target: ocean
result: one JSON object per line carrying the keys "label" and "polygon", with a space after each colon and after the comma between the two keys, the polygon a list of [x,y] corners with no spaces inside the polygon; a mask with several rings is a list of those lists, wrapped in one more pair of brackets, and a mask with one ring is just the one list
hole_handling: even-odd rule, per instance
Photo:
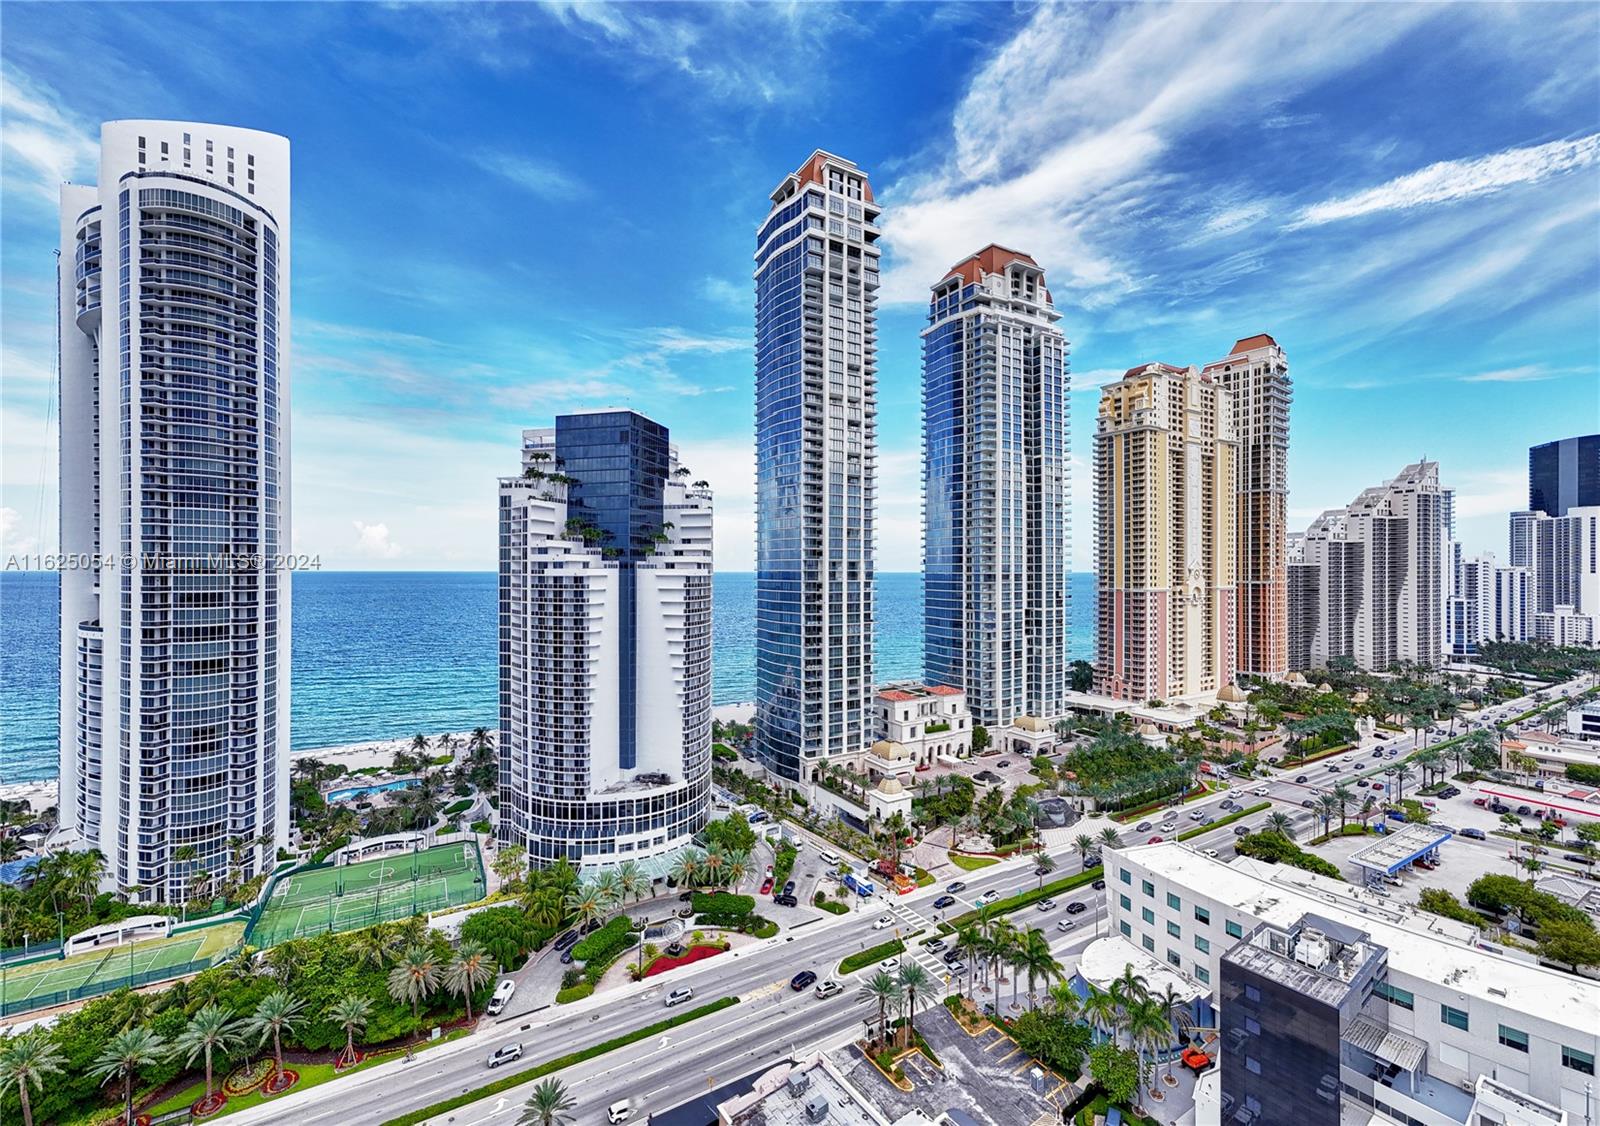
{"label": "ocean", "polygon": [[[293,582],[292,745],[302,749],[495,725],[497,712],[497,582],[494,573],[296,572]],[[58,584],[54,573],[0,573],[0,784],[52,778],[57,774]],[[718,573],[714,581],[714,701],[720,705],[754,699],[754,574]],[[877,577],[877,681],[921,676],[921,574],[881,572]],[[1094,586],[1092,574],[1072,574],[1069,657],[1091,659]]]}

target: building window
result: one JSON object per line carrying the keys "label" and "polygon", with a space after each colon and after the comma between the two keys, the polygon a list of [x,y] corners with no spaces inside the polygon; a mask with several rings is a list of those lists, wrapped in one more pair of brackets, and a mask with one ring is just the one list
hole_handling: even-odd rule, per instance
{"label": "building window", "polygon": [[1193,941],[1196,949],[1203,953],[1210,953],[1210,947],[1208,939],[1195,934]]}
{"label": "building window", "polygon": [[1176,967],[1181,967],[1181,958],[1178,952],[1169,948],[1167,952],[1167,959],[1172,966]]}
{"label": "building window", "polygon": [[1167,932],[1170,936],[1177,937],[1181,937],[1181,928],[1176,922],[1168,921],[1166,925]]}
{"label": "building window", "polygon": [[1155,891],[1153,883],[1147,880],[1143,880],[1142,885],[1143,893],[1150,898],[1154,898]]}
{"label": "building window", "polygon": [[1169,892],[1166,895],[1166,902],[1169,909],[1176,910],[1181,910],[1181,900],[1176,894]]}
{"label": "building window", "polygon": [[1229,937],[1238,938],[1242,938],[1242,927],[1236,922],[1230,920],[1225,922],[1225,932]]}
{"label": "building window", "polygon": [[1498,1040],[1501,1045],[1525,1053],[1529,1052],[1529,1040],[1526,1032],[1501,1024],[1498,1028]]}
{"label": "building window", "polygon": [[1131,925],[1126,921],[1121,921],[1119,924],[1119,930],[1122,935],[1127,938],[1131,938]]}
{"label": "building window", "polygon": [[1131,886],[1131,876],[1130,871],[1124,868],[1119,870],[1119,875],[1122,883]]}
{"label": "building window", "polygon": [[1209,910],[1199,906],[1194,907],[1194,917],[1197,922],[1208,925],[1210,921],[1210,917]]}
{"label": "building window", "polygon": [[1148,935],[1144,935],[1141,939],[1143,947],[1148,951],[1153,952],[1155,949],[1155,943],[1152,937]]}
{"label": "building window", "polygon": [[1571,1047],[1563,1046],[1562,1051],[1562,1062],[1563,1066],[1590,1076],[1595,1075],[1595,1055]]}
{"label": "building window", "polygon": [[1155,918],[1153,911],[1148,908],[1141,908],[1141,917],[1145,923],[1153,925]]}
{"label": "building window", "polygon": [[1414,1010],[1414,998],[1412,993],[1391,985],[1387,982],[1379,981],[1374,983],[1373,992],[1395,1006],[1410,1010]]}
{"label": "building window", "polygon": [[1209,984],[1211,980],[1211,975],[1209,969],[1197,963],[1194,968],[1194,973],[1197,979],[1204,984]]}
{"label": "building window", "polygon": [[1465,1031],[1469,1030],[1469,1022],[1467,1013],[1447,1005],[1441,1005],[1441,1022],[1449,1026]]}
{"label": "building window", "polygon": [[1119,895],[1119,900],[1121,908],[1125,911],[1131,910],[1131,901],[1127,895]]}

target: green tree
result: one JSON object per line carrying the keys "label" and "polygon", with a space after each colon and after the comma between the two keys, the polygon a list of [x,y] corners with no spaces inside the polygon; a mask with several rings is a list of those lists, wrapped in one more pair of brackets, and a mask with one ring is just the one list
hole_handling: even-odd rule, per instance
{"label": "green tree", "polygon": [[500,848],[491,864],[491,869],[501,882],[510,889],[515,890],[527,876],[528,864],[526,851],[521,845],[505,845]]}
{"label": "green tree", "polygon": [[902,998],[902,988],[898,978],[880,970],[861,986],[860,995],[876,1004],[878,1008],[878,1033],[874,1048],[879,1049],[887,1045],[888,1012],[891,1006],[898,1005]]}
{"label": "green tree", "polygon": [[899,973],[899,984],[904,994],[908,1045],[915,1042],[914,1020],[920,998],[924,1001],[929,990],[933,988],[934,982],[932,975],[919,963],[913,960],[902,961]]}
{"label": "green tree", "polygon": [[345,1046],[339,1058],[343,1062],[353,1062],[355,1058],[354,1036],[365,1029],[371,1017],[372,1003],[368,998],[352,993],[347,993],[338,998],[324,1013],[325,1018],[342,1029],[346,1036]]}
{"label": "green tree", "polygon": [[141,1070],[155,1066],[161,1061],[166,1050],[165,1041],[160,1035],[146,1027],[141,1026],[120,1031],[106,1043],[89,1068],[89,1075],[101,1079],[102,1085],[114,1079],[120,1079],[124,1087],[124,1122],[133,1122],[133,1090],[136,1077]]}
{"label": "green tree", "polygon": [[972,730],[971,743],[971,750],[973,754],[981,754],[990,746],[990,735],[986,727],[980,724],[975,724]]}
{"label": "green tree", "polygon": [[406,950],[397,964],[389,971],[387,986],[390,996],[398,1002],[407,1003],[411,1007],[414,1026],[420,1031],[420,1004],[431,996],[438,986],[440,973],[437,959],[432,950],[422,945],[413,945]]}
{"label": "green tree", "polygon": [[518,1120],[518,1126],[557,1126],[575,1121],[567,1112],[578,1104],[568,1094],[564,1085],[558,1079],[548,1078],[538,1084],[524,1105],[524,1110]]}
{"label": "green tree", "polygon": [[285,990],[277,989],[263,997],[252,1014],[245,1019],[245,1030],[256,1035],[258,1044],[262,1044],[271,1038],[276,1072],[283,1072],[282,1037],[284,1033],[291,1032],[305,1019],[303,1013],[304,1003]]}
{"label": "green tree", "polygon": [[1120,837],[1116,829],[1107,826],[1102,828],[1098,836],[1101,844],[1106,847],[1112,848],[1116,848],[1120,846]]}
{"label": "green tree", "polygon": [[462,997],[465,1003],[467,1023],[472,1023],[472,994],[496,976],[495,964],[481,944],[465,940],[459,947],[444,975],[444,984],[448,990]]}
{"label": "green tree", "polygon": [[1105,1093],[1108,1100],[1114,1105],[1128,1105],[1137,1092],[1140,1079],[1139,1061],[1133,1052],[1123,1049],[1108,1041],[1093,1046],[1088,1050],[1090,1074]]}
{"label": "green tree", "polygon": [[213,1061],[216,1054],[226,1056],[239,1041],[242,1032],[235,1026],[232,1013],[214,1004],[209,1004],[197,1010],[183,1030],[172,1042],[171,1049],[174,1055],[183,1059],[186,1066],[192,1066],[197,1056],[204,1057],[205,1097],[209,1101],[213,1093]]}
{"label": "green tree", "polygon": [[1039,930],[1033,927],[1022,935],[1019,950],[1020,959],[1018,965],[1027,978],[1030,994],[1030,1007],[1034,1006],[1033,995],[1039,982],[1043,982],[1047,987],[1062,977],[1063,971],[1061,964],[1053,956],[1048,938]]}
{"label": "green tree", "polygon": [[1272,812],[1265,820],[1266,829],[1283,837],[1288,840],[1294,840],[1294,830],[1291,817],[1280,810]]}
{"label": "green tree", "polygon": [[1538,934],[1538,954],[1543,959],[1575,968],[1600,966],[1600,935],[1593,927],[1567,920],[1548,920],[1541,924]]}
{"label": "green tree", "polygon": [[33,1119],[30,1087],[42,1092],[45,1079],[62,1071],[65,1059],[47,1027],[36,1026],[20,1035],[0,1043],[0,1087],[8,1088],[14,1084],[19,1096],[24,1126],[33,1126]]}

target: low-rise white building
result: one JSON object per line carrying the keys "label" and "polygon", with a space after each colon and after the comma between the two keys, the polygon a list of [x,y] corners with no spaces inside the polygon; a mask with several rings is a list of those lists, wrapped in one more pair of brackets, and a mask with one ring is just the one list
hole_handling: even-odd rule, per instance
{"label": "low-rise white building", "polygon": [[1580,612],[1570,605],[1556,604],[1551,611],[1540,611],[1534,615],[1534,639],[1548,645],[1586,647],[1595,645],[1596,639],[1595,618],[1589,614]]}
{"label": "low-rise white building", "polygon": [[[1566,1113],[1539,1121],[1577,1125],[1593,1119],[1596,1056],[1600,1054],[1600,982],[1541,967],[1531,954],[1486,941],[1473,926],[1406,907],[1348,884],[1292,868],[1239,857],[1227,863],[1180,844],[1166,843],[1105,853],[1110,937],[1099,941],[1123,944],[1159,960],[1211,993],[1211,1003],[1225,1008],[1222,960],[1264,925],[1286,931],[1303,926],[1308,917],[1327,920],[1384,952],[1384,966],[1368,984],[1371,996],[1361,1003],[1363,1035],[1374,1026],[1386,1031],[1373,1044],[1395,1070],[1380,1084],[1349,1066],[1361,1052],[1342,1052],[1340,1071],[1322,1101],[1377,1115],[1375,1122],[1406,1121],[1431,1126],[1522,1120],[1480,1114],[1480,1077]],[[1283,1076],[1306,1083],[1308,1096],[1318,1077]],[[1220,1051],[1244,1050],[1223,1040]]]}
{"label": "low-rise white building", "polygon": [[954,758],[965,757],[970,752],[973,726],[963,690],[951,686],[901,682],[879,688],[874,701],[875,742],[869,750],[863,765],[871,777],[901,776],[904,781],[913,770],[929,768],[938,757]]}
{"label": "low-rise white building", "polygon": [[1568,735],[1586,739],[1600,740],[1600,700],[1592,700],[1575,705],[1566,712],[1565,730]]}
{"label": "low-rise white building", "polygon": [[1540,732],[1528,732],[1517,737],[1503,739],[1501,743],[1502,768],[1520,773],[1523,768],[1517,764],[1522,758],[1531,759],[1536,766],[1536,773],[1543,778],[1566,778],[1566,766],[1573,764],[1600,768],[1600,747],[1577,740],[1560,738]]}

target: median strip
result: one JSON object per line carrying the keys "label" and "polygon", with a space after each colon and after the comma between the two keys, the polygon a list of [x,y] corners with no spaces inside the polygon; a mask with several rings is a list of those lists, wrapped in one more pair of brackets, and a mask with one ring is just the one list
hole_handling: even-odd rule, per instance
{"label": "median strip", "polygon": [[977,921],[986,910],[991,916],[1009,913],[1043,900],[1088,884],[1101,877],[1103,869],[1097,866],[1072,876],[993,902],[985,908],[966,912],[949,921],[939,924],[940,933],[949,934],[961,927]]}
{"label": "median strip", "polygon": [[[872,964],[901,954],[906,950],[905,942],[900,939],[895,939],[848,956],[842,960],[835,975],[841,977]],[[921,932],[917,930],[907,935],[908,940]]]}
{"label": "median strip", "polygon": [[557,1058],[496,1080],[482,1087],[385,1121],[381,1126],[415,1126],[434,1116],[460,1108],[571,1066],[597,1057],[738,1004],[738,997],[725,997],[711,1003],[590,1047]]}

